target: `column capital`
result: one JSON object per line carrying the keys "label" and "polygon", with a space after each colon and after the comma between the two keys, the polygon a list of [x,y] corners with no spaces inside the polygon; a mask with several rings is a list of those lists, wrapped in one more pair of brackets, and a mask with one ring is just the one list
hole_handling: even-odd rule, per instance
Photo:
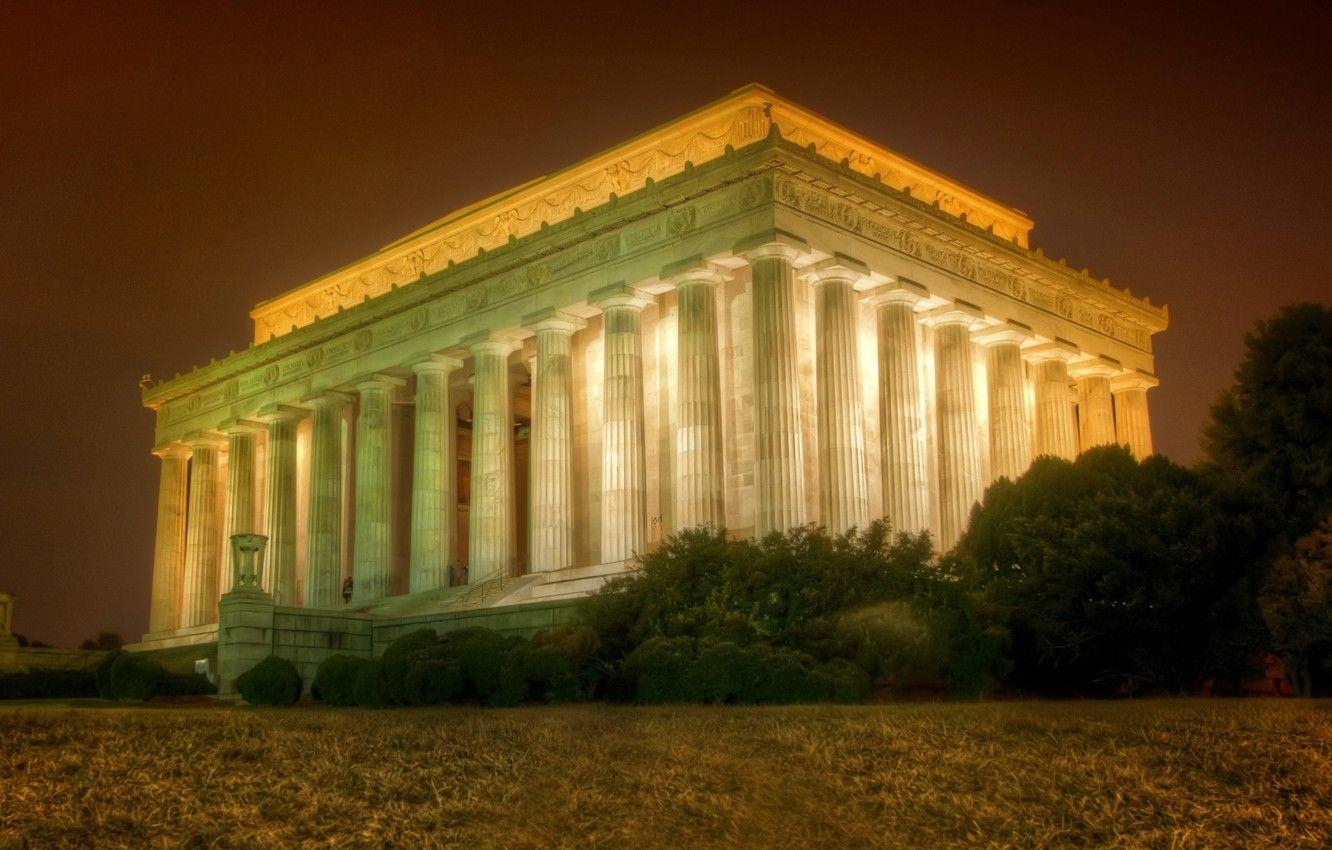
{"label": "column capital", "polygon": [[286,404],[280,404],[261,409],[256,418],[260,421],[269,424],[276,422],[296,421],[307,416],[309,411],[301,406]]}
{"label": "column capital", "polygon": [[718,264],[707,261],[700,254],[663,267],[659,275],[661,279],[679,287],[690,284],[701,283],[713,285],[730,280],[733,276],[727,269]]}
{"label": "column capital", "polygon": [[474,355],[482,353],[488,353],[506,356],[520,348],[522,344],[521,340],[509,334],[482,331],[465,338],[461,343]]}
{"label": "column capital", "polygon": [[587,323],[584,319],[563,311],[549,308],[524,315],[522,319],[522,325],[535,332],[548,331],[556,331],[571,334],[586,327]]}
{"label": "column capital", "polygon": [[594,290],[588,294],[588,301],[604,311],[613,307],[629,307],[640,310],[654,303],[655,299],[650,294],[621,282],[617,282]]}
{"label": "column capital", "polygon": [[1154,375],[1138,370],[1134,370],[1120,373],[1111,378],[1111,392],[1118,392],[1132,390],[1148,390],[1159,386],[1159,379]]}
{"label": "column capital", "polygon": [[405,386],[406,382],[404,378],[385,373],[376,373],[354,384],[356,389],[361,392],[375,389],[390,390],[396,387]]}
{"label": "column capital", "polygon": [[327,390],[303,398],[300,402],[301,406],[312,409],[324,406],[341,406],[351,402],[356,398],[353,394],[341,391]]}
{"label": "column capital", "polygon": [[429,355],[424,359],[412,364],[410,368],[416,375],[427,374],[448,374],[462,367],[462,360],[437,353]]}
{"label": "column capital", "polygon": [[1030,362],[1037,363],[1056,361],[1061,361],[1066,363],[1080,355],[1080,349],[1074,344],[1060,338],[1053,341],[1034,345],[1023,349],[1022,355]]}
{"label": "column capital", "polygon": [[972,338],[974,342],[983,346],[989,346],[1004,343],[1022,344],[1032,339],[1035,335],[1030,328],[1014,322],[1007,322],[1002,324],[979,329],[974,332]]}
{"label": "column capital", "polygon": [[900,279],[865,292],[865,302],[877,307],[892,303],[901,302],[916,305],[925,300],[930,298],[930,292],[925,286],[907,279]]}
{"label": "column capital", "polygon": [[1123,372],[1122,364],[1103,357],[1095,356],[1087,356],[1069,363],[1069,376],[1076,378],[1099,377],[1111,378]]}
{"label": "column capital", "polygon": [[260,433],[266,431],[266,424],[259,420],[244,418],[234,418],[223,421],[217,429],[228,436],[235,434]]}
{"label": "column capital", "polygon": [[181,442],[173,442],[153,448],[151,453],[163,459],[188,459],[192,454],[191,448],[187,445]]}
{"label": "column capital", "polygon": [[793,234],[777,229],[768,229],[751,235],[736,242],[732,251],[752,263],[758,259],[773,258],[784,259],[793,262],[798,258],[810,254],[810,247],[804,239]]}
{"label": "column capital", "polygon": [[181,442],[191,450],[202,448],[211,448],[220,449],[226,447],[228,442],[225,436],[218,432],[209,430],[210,431],[195,431],[183,437]]}
{"label": "column capital", "polygon": [[984,314],[978,307],[962,301],[955,301],[954,303],[941,306],[923,313],[920,320],[924,324],[931,327],[952,324],[964,324],[970,331],[983,326]]}
{"label": "column capital", "polygon": [[815,263],[802,269],[801,277],[816,286],[823,283],[839,281],[855,285],[870,277],[870,271],[867,265],[859,260],[839,253],[830,258]]}

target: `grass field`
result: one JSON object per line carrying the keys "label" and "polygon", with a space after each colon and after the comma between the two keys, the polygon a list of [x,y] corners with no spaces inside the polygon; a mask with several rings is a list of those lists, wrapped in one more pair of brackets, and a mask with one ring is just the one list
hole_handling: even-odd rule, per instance
{"label": "grass field", "polygon": [[384,711],[309,709],[255,710],[234,706],[165,707],[0,706],[0,847],[278,847],[931,847],[935,846],[1332,847],[1332,703],[1216,700],[766,708],[634,708],[595,706],[501,710],[444,709]]}

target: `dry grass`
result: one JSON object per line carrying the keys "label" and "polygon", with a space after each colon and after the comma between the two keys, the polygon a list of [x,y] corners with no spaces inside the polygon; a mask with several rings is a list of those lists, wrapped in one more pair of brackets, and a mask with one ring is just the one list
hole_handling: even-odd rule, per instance
{"label": "dry grass", "polygon": [[496,711],[453,709],[398,711],[214,708],[0,708],[0,847],[381,847],[772,847],[905,846],[1326,847],[1332,844],[1332,705],[1305,702],[1152,701],[1129,703],[1053,703],[738,709],[638,709],[596,706]]}

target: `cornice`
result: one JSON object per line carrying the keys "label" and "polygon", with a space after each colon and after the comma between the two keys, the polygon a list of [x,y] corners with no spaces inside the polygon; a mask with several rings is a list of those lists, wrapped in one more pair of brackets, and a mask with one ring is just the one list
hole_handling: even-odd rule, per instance
{"label": "cornice", "polygon": [[250,313],[255,323],[255,342],[264,342],[398,287],[415,284],[419,279],[626,195],[765,139],[780,137],[807,151],[933,206],[944,214],[966,219],[1025,246],[1032,223],[1026,215],[937,172],[851,132],[761,86],[753,85],[553,174],[542,177],[448,215],[388,245],[373,254],[256,306]]}

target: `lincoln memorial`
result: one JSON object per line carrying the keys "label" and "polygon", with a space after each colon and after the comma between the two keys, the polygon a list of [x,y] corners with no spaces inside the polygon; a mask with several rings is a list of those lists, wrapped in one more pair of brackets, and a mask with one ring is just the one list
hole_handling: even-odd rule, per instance
{"label": "lincoln memorial", "polygon": [[1167,310],[1030,246],[1027,215],[849,131],[759,86],[751,86],[590,158],[443,217],[348,265],[256,305],[250,346],[166,381],[144,383],[143,404],[154,412],[160,484],[147,647],[219,640],[219,602],[234,589],[230,535],[253,532],[267,536],[261,584],[277,626],[300,617],[331,646],[338,616],[364,622],[537,605],[586,595],[676,530],[709,523],[745,537],[815,522],[838,532],[885,516],[896,530],[931,532],[938,549],[952,547],[989,482],[1020,475],[1037,455],[1072,457],[1092,446],[1121,442],[1139,457],[1152,453],[1147,391],[1155,385],[1151,337],[1167,327]]}

